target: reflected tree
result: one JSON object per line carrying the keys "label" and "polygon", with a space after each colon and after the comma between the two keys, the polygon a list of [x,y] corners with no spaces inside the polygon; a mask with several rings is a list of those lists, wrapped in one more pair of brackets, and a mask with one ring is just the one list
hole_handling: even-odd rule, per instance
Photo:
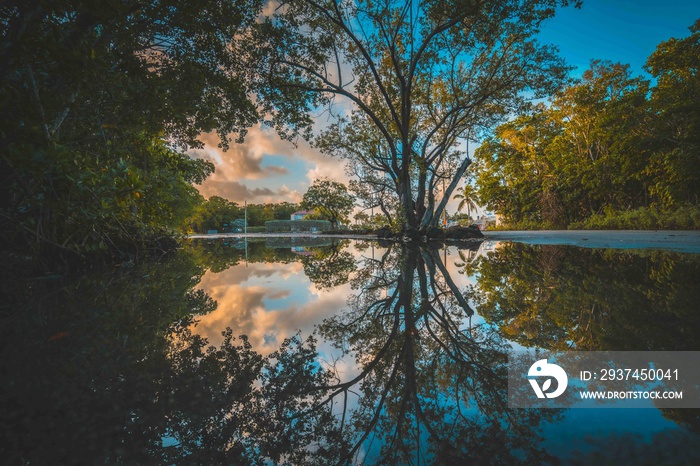
{"label": "reflected tree", "polygon": [[[325,320],[309,337],[292,336],[270,355],[255,353],[246,337],[227,329],[222,345],[214,347],[193,331],[194,316],[211,311],[217,304],[195,287],[208,264],[191,250],[183,250],[166,261],[83,279],[80,283],[41,280],[32,285],[33,310],[4,315],[13,323],[3,327],[1,407],[8,420],[0,429],[9,462],[33,464],[60,463],[326,464],[497,464],[540,463],[552,460],[538,445],[541,423],[556,420],[560,411],[509,409],[507,405],[507,363],[511,341],[558,350],[566,341],[588,349],[692,349],[695,339],[678,340],[698,327],[687,305],[697,302],[698,261],[672,254],[582,251],[566,248],[502,247],[485,259],[468,262],[472,251],[464,248],[458,258],[482,276],[477,287],[469,291],[450,274],[442,252],[427,245],[411,247],[391,243],[366,249],[357,260],[340,244],[320,247],[310,256],[294,255],[311,271],[318,287],[333,286],[347,281],[354,290],[346,309]],[[471,325],[473,297],[487,324]],[[535,328],[539,332],[517,334],[516,328]],[[692,425],[696,416],[688,412],[682,421]],[[592,316],[583,312],[594,301],[597,307]],[[652,318],[656,329],[638,322]]]}
{"label": "reflected tree", "polygon": [[[697,351],[700,347],[700,318],[697,311],[700,300],[700,256],[657,251],[598,250],[557,246],[536,246],[512,243],[500,247],[486,258],[465,265],[471,274],[479,274],[478,284],[472,289],[472,296],[477,303],[479,312],[504,337],[528,347],[536,347],[553,350],[617,351]],[[661,408],[664,417],[697,432],[700,425],[700,410]],[[670,382],[666,389],[674,389]],[[691,366],[684,370],[693,371]]]}
{"label": "reflected tree", "polygon": [[[541,461],[547,455],[536,447],[537,427],[544,416],[552,417],[552,413],[507,409],[507,344],[487,327],[472,327],[467,324],[473,312],[462,292],[451,277],[437,250],[428,248],[405,248],[393,245],[383,251],[377,259],[366,258],[351,282],[359,292],[349,298],[347,311],[326,320],[319,328],[319,334],[342,351],[342,358],[327,365],[326,370],[336,375],[334,383],[313,389],[324,392],[324,402],[296,415],[300,418],[319,409],[333,408],[340,421],[339,432],[348,448],[338,463],[351,463],[361,458],[371,464],[440,464],[452,461],[474,461],[480,463],[512,463]],[[358,371],[347,374],[342,370],[346,358],[353,358]]]}
{"label": "reflected tree", "polygon": [[355,271],[356,265],[355,260],[351,253],[341,250],[350,243],[346,240],[338,243],[335,242],[329,246],[319,247],[311,249],[310,255],[302,257],[302,263],[304,267],[304,272],[314,285],[320,289],[327,289],[339,286],[348,282],[350,274]]}

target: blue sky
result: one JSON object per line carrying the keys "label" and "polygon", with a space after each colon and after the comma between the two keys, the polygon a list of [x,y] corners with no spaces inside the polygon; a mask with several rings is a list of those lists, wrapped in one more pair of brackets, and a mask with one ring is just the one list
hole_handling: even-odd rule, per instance
{"label": "blue sky", "polygon": [[659,43],[673,37],[681,38],[689,35],[689,28],[700,16],[700,1],[676,0],[657,1],[649,0],[584,0],[582,8],[576,9],[571,7],[559,10],[555,18],[546,23],[540,36],[541,42],[557,45],[562,55],[572,65],[577,67],[573,75],[580,76],[587,68],[591,59],[603,59],[630,64],[635,75],[643,73],[643,66],[647,58],[656,48]]}
{"label": "blue sky", "polygon": [[[673,37],[680,38],[690,35],[688,28],[700,17],[700,0],[655,0],[584,0],[581,10],[570,7],[559,10],[556,16],[545,23],[539,38],[542,43],[556,45],[569,64],[577,68],[571,73],[578,78],[587,69],[592,59],[602,59],[629,64],[634,75],[642,74],[645,61],[659,43]],[[324,156],[304,141],[299,141],[297,146],[281,140],[270,129],[252,128],[244,144],[234,145],[225,153],[216,147],[218,140],[206,134],[204,150],[192,151],[192,156],[205,158],[215,163],[216,171],[199,189],[205,197],[218,195],[242,204],[244,200],[253,203],[289,201],[298,203],[313,179],[325,176],[347,183],[349,178],[344,174],[343,161]]]}

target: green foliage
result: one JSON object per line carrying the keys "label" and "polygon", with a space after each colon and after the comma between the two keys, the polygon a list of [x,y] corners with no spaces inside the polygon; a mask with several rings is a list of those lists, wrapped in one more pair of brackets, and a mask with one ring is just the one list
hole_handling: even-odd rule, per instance
{"label": "green foliage", "polygon": [[222,230],[224,224],[231,224],[235,219],[240,218],[244,215],[243,210],[239,205],[218,196],[212,196],[207,200],[203,200],[197,207],[191,216],[187,221],[188,230],[192,232],[198,232],[203,233],[209,230]]}
{"label": "green foliage", "polygon": [[467,184],[462,188],[461,192],[455,195],[453,199],[460,199],[460,202],[458,206],[458,211],[461,212],[465,207],[467,210],[467,216],[471,216],[472,211],[476,213],[477,207],[475,200],[476,195],[474,186]]}
{"label": "green foliage", "polygon": [[315,180],[303,197],[302,208],[316,210],[320,215],[329,221],[334,229],[338,227],[339,222],[348,222],[350,214],[354,206],[354,196],[348,192],[347,188],[344,184],[328,179],[324,178]]}
{"label": "green foliage", "polygon": [[700,230],[700,206],[685,206],[671,211],[660,212],[652,208],[642,207],[633,210],[621,212],[609,211],[601,215],[594,215],[581,222],[575,222],[569,225],[569,229],[614,230],[658,230],[662,229],[675,230]]}
{"label": "green foliage", "polygon": [[671,39],[660,44],[647,61],[646,68],[658,82],[652,90],[651,103],[655,118],[653,145],[654,149],[647,171],[652,180],[649,190],[651,195],[658,199],[658,203],[664,207],[674,207],[685,204],[700,205],[700,72],[700,19],[690,28],[692,35],[683,39]]}
{"label": "green foliage", "polygon": [[700,54],[700,29],[696,23],[689,38],[661,43],[648,61],[647,68],[656,79],[655,85],[630,74],[628,66],[595,60],[581,81],[561,91],[548,107],[541,104],[498,128],[494,136],[478,148],[476,165],[478,196],[482,203],[503,215],[505,224],[513,228],[600,228],[604,227],[619,228],[695,228],[696,223],[682,212],[692,212],[700,203],[700,125],[700,102],[697,97],[700,87],[700,76],[695,72]]}
{"label": "green foliage", "polygon": [[291,232],[291,220],[276,220],[274,221],[269,221],[265,222],[265,231],[270,232]]}
{"label": "green foliage", "polygon": [[[187,221],[188,231],[203,233],[211,229],[222,230],[224,224],[231,224],[237,220],[243,222],[244,214],[244,207],[220,197],[214,196],[202,202]],[[264,227],[267,222],[273,220],[288,220],[292,213],[299,210],[299,204],[285,202],[276,204],[269,203],[265,204],[247,204],[248,231],[253,232],[250,227],[260,227],[259,231],[265,231]]]}
{"label": "green foliage", "polygon": [[313,230],[320,231],[325,231],[331,229],[332,225],[329,221],[325,220],[294,220],[290,222],[292,232],[299,231],[309,231]]}
{"label": "green foliage", "polygon": [[1,247],[23,253],[51,267],[62,260],[109,255],[125,257],[147,252],[158,238],[169,237],[201,199],[191,184],[201,183],[213,170],[213,165],[184,156],[183,148],[199,144],[195,138],[203,131],[218,131],[221,136],[240,134],[259,117],[247,93],[233,38],[254,21],[262,4],[256,0],[233,2],[206,0],[195,5],[157,0],[141,5],[121,1],[87,2],[82,1],[48,2],[11,0],[0,9],[0,108],[4,109],[0,117],[0,227],[5,238]]}

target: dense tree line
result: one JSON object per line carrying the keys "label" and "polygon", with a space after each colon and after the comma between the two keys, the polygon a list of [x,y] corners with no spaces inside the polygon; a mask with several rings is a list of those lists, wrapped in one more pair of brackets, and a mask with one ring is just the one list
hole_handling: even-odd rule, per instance
{"label": "dense tree line", "polygon": [[288,202],[257,204],[248,204],[246,213],[246,206],[228,200],[218,196],[213,196],[206,200],[202,200],[194,209],[193,213],[186,221],[188,231],[201,233],[210,230],[216,230],[221,231],[225,224],[229,225],[237,221],[242,226],[247,215],[247,225],[251,227],[264,226],[266,221],[277,220],[289,220],[292,213],[300,210],[300,205]]}
{"label": "dense tree line", "polygon": [[212,196],[207,200],[203,200],[195,207],[194,212],[186,221],[188,231],[197,232],[205,232],[209,230],[222,230],[225,224],[230,226],[235,222],[237,226],[242,227],[246,218],[248,227],[263,227],[267,221],[278,220],[290,220],[292,214],[303,209],[310,212],[305,218],[309,219],[329,220],[336,228],[339,222],[348,222],[350,214],[354,205],[354,197],[344,184],[329,179],[323,178],[314,181],[305,194],[300,204],[287,202],[256,204],[247,204],[247,214],[245,206],[217,196]]}
{"label": "dense tree line", "polygon": [[241,133],[259,119],[249,95],[231,38],[251,24],[262,5],[258,0],[204,1],[189,5],[159,0],[142,4],[110,0],[97,2],[73,0],[58,2],[9,0],[0,7],[0,143],[0,227],[3,256],[37,258],[49,268],[62,261],[98,256],[131,257],[164,247],[164,242],[189,214],[200,196],[192,185],[201,182],[214,169],[212,164],[185,156],[183,148],[198,144],[196,137],[203,131],[216,131],[223,137]]}
{"label": "dense tree line", "polygon": [[524,227],[566,227],[675,228],[700,227],[700,50],[700,22],[696,22],[689,37],[662,42],[649,58],[645,67],[654,80],[632,75],[628,66],[595,60],[580,81],[560,91],[549,105],[540,104],[500,127],[477,151],[476,180],[480,202],[502,214],[507,224]]}

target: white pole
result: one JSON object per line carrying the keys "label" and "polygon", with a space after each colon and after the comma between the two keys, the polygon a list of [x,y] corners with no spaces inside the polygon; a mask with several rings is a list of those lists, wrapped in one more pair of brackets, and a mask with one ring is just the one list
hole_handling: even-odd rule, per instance
{"label": "white pole", "polygon": [[244,234],[247,235],[247,200],[244,200]]}

